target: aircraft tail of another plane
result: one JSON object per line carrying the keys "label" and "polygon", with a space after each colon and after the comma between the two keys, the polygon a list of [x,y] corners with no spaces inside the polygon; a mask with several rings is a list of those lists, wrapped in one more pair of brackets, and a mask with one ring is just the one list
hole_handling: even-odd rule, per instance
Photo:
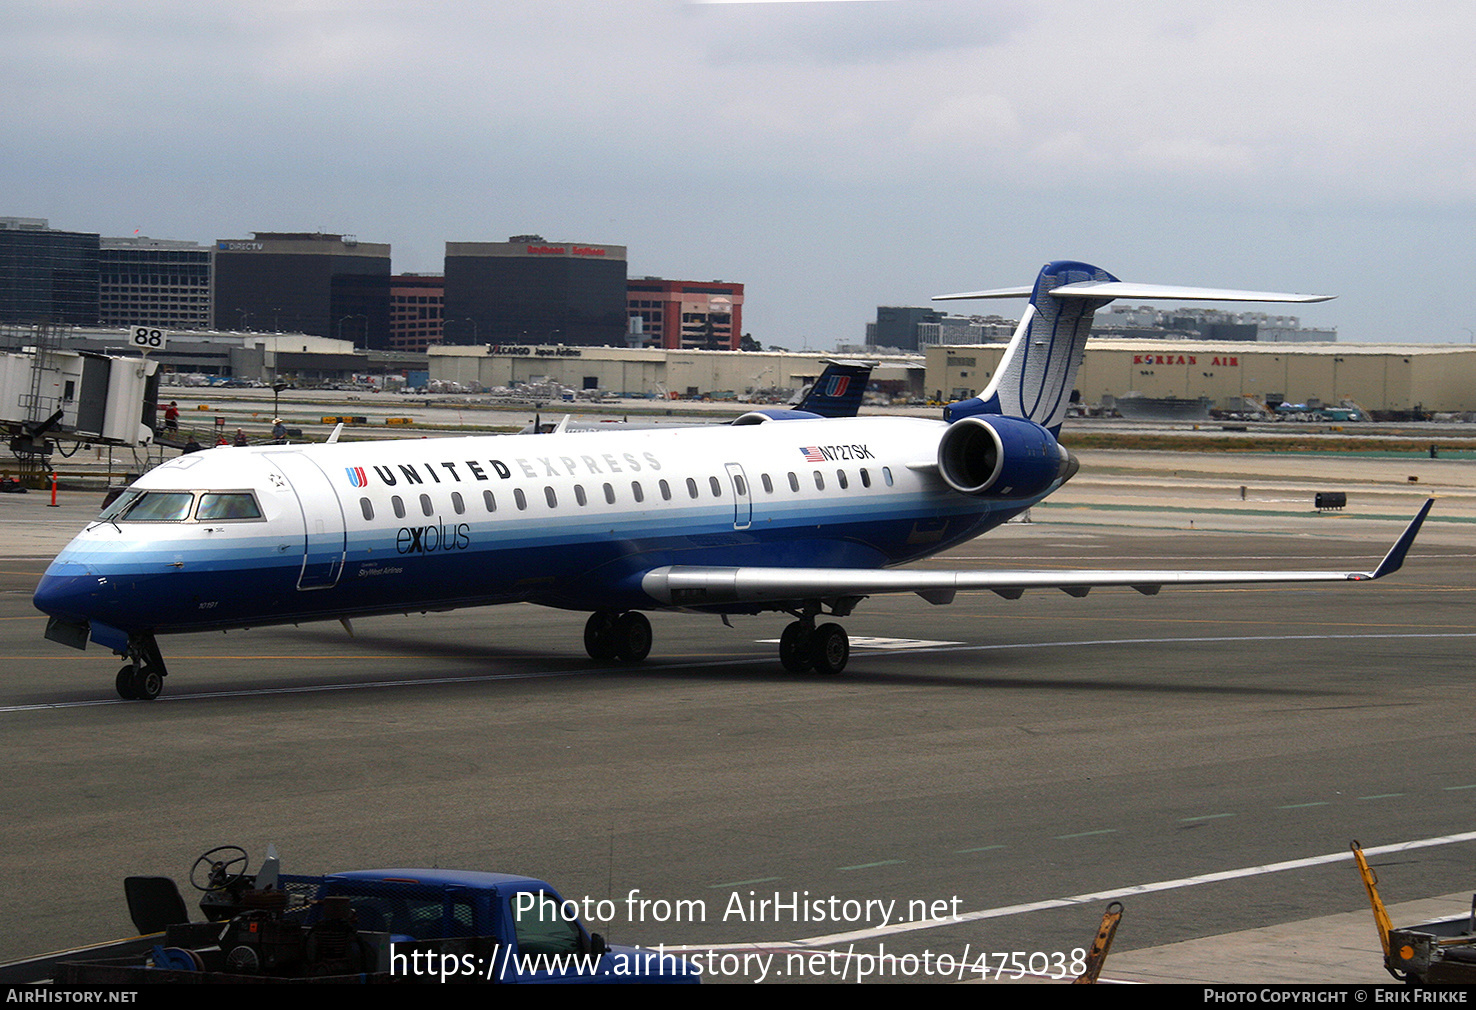
{"label": "aircraft tail of another plane", "polygon": [[827,366],[815,383],[807,390],[795,405],[794,409],[805,411],[827,418],[856,417],[875,362],[868,361],[836,360],[827,362]]}
{"label": "aircraft tail of another plane", "polygon": [[1319,302],[1333,296],[1140,284],[1122,281],[1098,267],[1075,261],[1054,261],[1042,267],[1032,287],[999,289],[935,296],[935,300],[1027,297],[1031,300],[991,381],[979,396],[946,406],[944,419],[952,421],[976,414],[996,414],[1027,419],[1057,435],[1069,405],[1095,311],[1116,298],[1221,301]]}

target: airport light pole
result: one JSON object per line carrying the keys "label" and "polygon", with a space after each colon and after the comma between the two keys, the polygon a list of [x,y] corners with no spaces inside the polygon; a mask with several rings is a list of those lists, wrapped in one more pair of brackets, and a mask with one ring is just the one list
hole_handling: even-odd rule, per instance
{"label": "airport light pole", "polygon": [[337,323],[337,333],[338,339],[342,340],[343,323],[350,319],[359,318],[365,320],[365,330],[367,338],[367,316],[362,314],[350,314],[340,318]]}
{"label": "airport light pole", "polygon": [[469,317],[456,317],[442,320],[442,329],[443,341],[445,337],[447,325],[454,322],[469,322],[473,327],[474,335],[473,344],[480,343],[479,334],[479,329],[476,319]]}

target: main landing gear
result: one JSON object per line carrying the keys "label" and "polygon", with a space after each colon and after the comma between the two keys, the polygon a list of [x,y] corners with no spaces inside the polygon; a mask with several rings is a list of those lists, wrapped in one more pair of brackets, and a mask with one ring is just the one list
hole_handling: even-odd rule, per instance
{"label": "main landing gear", "polygon": [[[816,625],[815,620],[820,608],[816,606],[806,606],[803,611],[790,611],[797,618],[785,627],[780,639],[779,656],[784,669],[792,673],[815,672],[828,675],[841,674],[849,659],[850,647],[848,634],[841,625],[831,622]],[[590,615],[584,630],[584,647],[591,658],[603,662],[637,663],[648,657],[652,644],[652,631],[648,619],[640,611],[597,611]]]}
{"label": "main landing gear", "polygon": [[127,654],[129,662],[120,669],[115,680],[116,691],[122,699],[153,701],[161,693],[167,670],[152,634],[130,637]]}
{"label": "main landing gear", "polygon": [[598,611],[590,615],[584,631],[584,647],[591,658],[604,662],[617,660],[626,663],[642,662],[650,653],[653,638],[649,620],[639,610],[620,613],[609,611]]}
{"label": "main landing gear", "polygon": [[833,675],[843,672],[849,658],[849,638],[843,627],[833,622],[815,625],[812,615],[806,615],[786,626],[781,635],[779,649],[781,663],[790,673],[803,673],[812,669],[821,674]]}

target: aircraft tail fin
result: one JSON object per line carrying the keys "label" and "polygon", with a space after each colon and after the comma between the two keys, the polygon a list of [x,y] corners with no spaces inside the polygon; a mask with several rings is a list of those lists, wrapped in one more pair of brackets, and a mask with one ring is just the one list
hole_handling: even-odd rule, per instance
{"label": "aircraft tail fin", "polygon": [[804,393],[794,408],[828,418],[856,417],[875,362],[850,360],[831,360],[816,382]]}
{"label": "aircraft tail fin", "polygon": [[971,415],[992,413],[1027,419],[1057,434],[1067,411],[1095,311],[1116,298],[1221,301],[1318,302],[1333,296],[1140,284],[1121,281],[1098,267],[1075,261],[1054,261],[1042,267],[1033,287],[997,289],[935,296],[934,300],[1029,297],[1030,303],[990,383],[978,397],[945,407],[945,419],[951,421]]}
{"label": "aircraft tail fin", "polygon": [[950,421],[975,413],[993,413],[1028,419],[1057,434],[1065,416],[1096,309],[1110,302],[1111,298],[1060,297],[1055,290],[1075,283],[1114,282],[1118,279],[1098,268],[1074,261],[1056,261],[1043,266],[1033,287],[943,296],[938,298],[1029,296],[1030,302],[990,383],[977,398],[945,407],[945,418]]}

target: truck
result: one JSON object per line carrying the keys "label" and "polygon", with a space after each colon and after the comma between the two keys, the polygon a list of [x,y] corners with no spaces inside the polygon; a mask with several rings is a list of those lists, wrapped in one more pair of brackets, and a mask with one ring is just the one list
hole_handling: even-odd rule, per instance
{"label": "truck", "polygon": [[48,979],[64,985],[135,985],[151,983],[332,982],[541,983],[698,983],[701,969],[686,959],[664,950],[612,945],[581,922],[577,903],[566,901],[548,882],[528,876],[482,871],[421,868],[387,868],[305,876],[282,873],[272,851],[255,874],[246,873],[247,853],[236,845],[211,849],[196,860],[190,875],[206,922],[189,922],[177,885],[169,877],[131,877],[124,881],[130,913],[141,937],[0,966],[0,980],[11,984]]}

